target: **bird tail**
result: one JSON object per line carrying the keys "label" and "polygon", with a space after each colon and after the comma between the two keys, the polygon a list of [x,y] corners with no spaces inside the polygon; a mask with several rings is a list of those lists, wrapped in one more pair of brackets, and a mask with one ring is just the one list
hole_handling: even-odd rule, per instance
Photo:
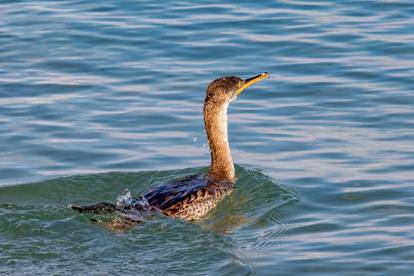
{"label": "bird tail", "polygon": [[106,215],[115,213],[118,209],[116,205],[111,203],[105,202],[101,202],[96,204],[87,206],[83,206],[73,205],[69,206],[74,210],[80,213],[86,213],[102,215]]}
{"label": "bird tail", "polygon": [[90,218],[91,222],[103,225],[106,228],[112,231],[117,232],[124,232],[128,231],[135,225],[141,221],[129,216],[124,210],[118,207],[114,204],[106,202],[101,202],[94,205],[87,206],[83,206],[71,205],[70,207],[74,210],[80,213],[93,214],[98,216],[94,218]]}

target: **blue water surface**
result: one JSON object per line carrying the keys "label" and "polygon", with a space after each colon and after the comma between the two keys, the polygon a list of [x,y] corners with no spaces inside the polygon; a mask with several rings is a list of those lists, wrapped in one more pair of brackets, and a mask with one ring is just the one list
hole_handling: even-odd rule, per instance
{"label": "blue water surface", "polygon": [[[414,267],[414,2],[407,0],[369,0],[191,1],[131,0],[103,1],[70,0],[62,1],[4,1],[0,1],[0,274],[61,275],[75,274],[92,275],[114,274],[281,275],[361,274],[410,275]],[[270,72],[270,78],[249,88],[229,108],[229,137],[238,177],[236,191],[203,220],[194,224],[161,218],[139,225],[127,233],[113,233],[66,208],[71,203],[88,203],[105,200],[113,201],[126,187],[135,195],[152,186],[189,173],[206,172],[210,156],[202,119],[204,92],[209,82],[220,76],[235,75],[246,78],[265,71]]]}

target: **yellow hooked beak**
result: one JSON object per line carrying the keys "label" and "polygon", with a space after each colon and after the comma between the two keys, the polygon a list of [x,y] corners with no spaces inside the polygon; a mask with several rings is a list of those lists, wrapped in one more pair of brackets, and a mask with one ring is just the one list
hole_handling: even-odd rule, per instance
{"label": "yellow hooked beak", "polygon": [[269,77],[269,74],[266,72],[265,72],[251,78],[245,80],[245,84],[237,90],[237,95],[240,95],[241,92],[248,87],[253,84],[261,80]]}

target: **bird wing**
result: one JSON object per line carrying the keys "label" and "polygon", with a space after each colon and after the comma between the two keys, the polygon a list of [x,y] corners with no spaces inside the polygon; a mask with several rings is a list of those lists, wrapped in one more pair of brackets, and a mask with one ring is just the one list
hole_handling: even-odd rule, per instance
{"label": "bird wing", "polygon": [[208,186],[208,179],[201,174],[196,175],[192,175],[167,183],[154,187],[144,192],[143,196],[148,202],[152,206],[154,206],[162,210],[164,210],[190,196],[203,188]]}
{"label": "bird wing", "polygon": [[203,174],[198,174],[194,175],[191,175],[153,188],[145,192],[143,196],[151,206],[154,206],[162,210],[165,210],[181,202],[197,201],[209,199],[211,196],[216,198],[228,193],[225,191],[232,189],[232,183],[217,181]]}

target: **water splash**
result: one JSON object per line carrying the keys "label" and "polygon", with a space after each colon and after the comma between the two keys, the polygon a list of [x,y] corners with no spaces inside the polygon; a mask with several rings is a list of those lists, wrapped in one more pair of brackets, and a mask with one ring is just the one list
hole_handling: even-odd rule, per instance
{"label": "water splash", "polygon": [[142,221],[146,221],[153,218],[156,213],[160,213],[158,209],[149,205],[148,200],[144,197],[140,196],[137,198],[132,198],[131,193],[127,188],[116,198],[116,206],[124,210],[118,214],[118,215],[129,220],[138,222]]}
{"label": "water splash", "polygon": [[127,189],[125,189],[116,199],[116,206],[120,208],[124,208],[128,206],[130,206],[133,201],[133,199],[129,190]]}

